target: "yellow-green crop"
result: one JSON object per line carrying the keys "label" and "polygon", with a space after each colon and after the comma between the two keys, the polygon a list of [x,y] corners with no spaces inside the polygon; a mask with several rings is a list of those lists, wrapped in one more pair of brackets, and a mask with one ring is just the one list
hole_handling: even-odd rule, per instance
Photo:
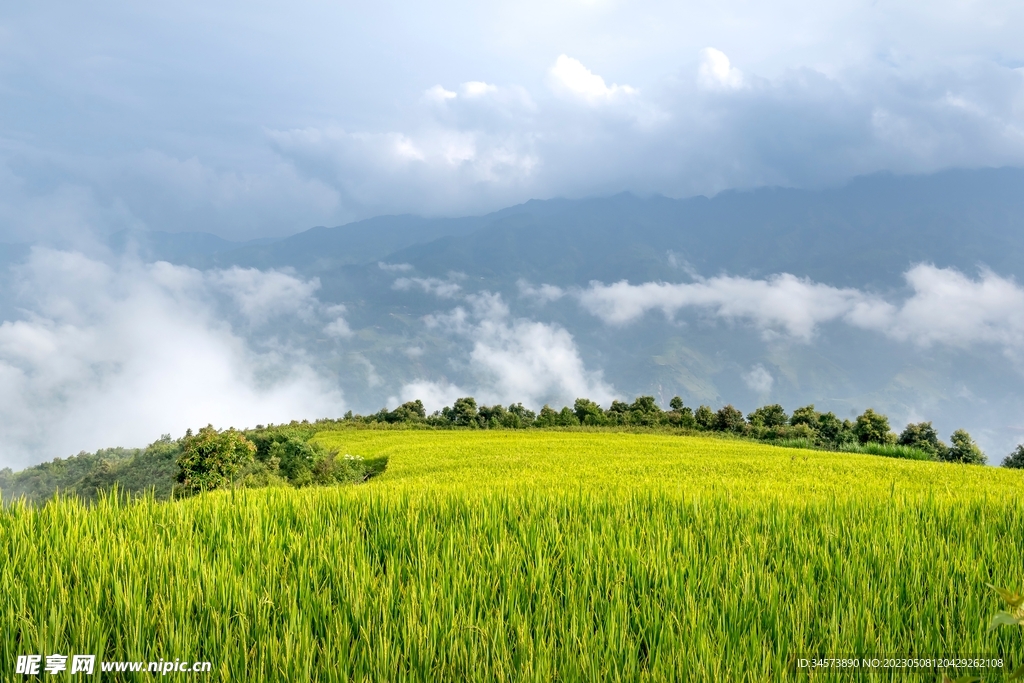
{"label": "yellow-green crop", "polygon": [[[102,501],[91,509],[66,499],[33,510],[16,504],[0,512],[0,634],[0,672],[8,680],[17,654],[90,653],[107,660],[207,659],[214,663],[213,674],[174,676],[228,681],[652,680],[737,681],[796,680],[789,663],[800,655],[996,655],[1018,664],[1024,656],[1019,632],[986,629],[998,602],[985,584],[1024,586],[1024,510],[1021,473],[984,468],[772,448],[747,442],[651,435],[567,432],[352,431],[320,434],[323,445],[365,457],[389,456],[387,473],[366,484],[351,487],[228,491],[171,503]],[[814,680],[859,680],[864,676],[825,673]],[[879,680],[908,678],[878,673]]]}

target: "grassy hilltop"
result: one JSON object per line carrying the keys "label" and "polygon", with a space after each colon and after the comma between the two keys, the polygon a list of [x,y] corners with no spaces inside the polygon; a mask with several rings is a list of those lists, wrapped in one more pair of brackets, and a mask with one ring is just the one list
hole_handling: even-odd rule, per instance
{"label": "grassy hilltop", "polygon": [[[1024,658],[1021,629],[986,630],[998,601],[985,584],[1024,586],[1024,475],[1019,471],[773,447],[744,441],[660,435],[571,432],[342,430],[314,436],[326,447],[366,458],[388,458],[387,471],[364,484],[300,489],[276,488],[214,492],[175,502],[102,500],[92,508],[66,498],[35,508],[16,504],[0,512],[0,543],[7,559],[0,567],[0,661],[12,662],[19,653],[91,652],[105,659],[206,659],[215,667],[203,680],[334,681],[542,680],[761,681],[801,679],[789,669],[796,656],[932,656],[1001,655],[1018,665]],[[818,673],[816,680],[858,680],[848,674]],[[878,680],[933,680],[903,673]]]}

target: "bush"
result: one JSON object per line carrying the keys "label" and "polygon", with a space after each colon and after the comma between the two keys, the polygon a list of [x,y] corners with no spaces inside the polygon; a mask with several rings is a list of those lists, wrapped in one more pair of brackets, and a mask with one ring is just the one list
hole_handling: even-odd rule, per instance
{"label": "bush", "polygon": [[576,417],[580,424],[587,425],[602,425],[608,423],[604,412],[598,404],[586,398],[577,398],[574,403],[574,412]]}
{"label": "bush", "polygon": [[697,425],[700,429],[709,430],[713,429],[715,422],[715,414],[707,405],[702,405],[695,411],[694,418]]}
{"label": "bush", "polygon": [[945,458],[948,447],[939,439],[938,435],[931,422],[909,423],[897,440],[898,444],[919,449],[928,453],[935,459],[941,460]]}
{"label": "bush", "polygon": [[714,429],[720,431],[743,432],[746,426],[746,422],[741,411],[730,405],[726,405],[716,412],[714,422]]}
{"label": "bush", "polygon": [[877,413],[873,409],[869,408],[857,418],[853,430],[860,444],[873,443],[885,444],[890,443],[895,443],[896,438],[891,432],[887,416]]}
{"label": "bush", "polygon": [[452,407],[446,407],[441,411],[441,415],[446,421],[455,426],[470,427],[474,427],[478,426],[478,411],[475,399],[471,397],[457,398]]}
{"label": "bush", "polygon": [[1021,444],[1002,461],[1002,466],[1007,468],[1024,469],[1024,444]]}
{"label": "bush", "polygon": [[774,404],[758,408],[747,416],[748,422],[753,426],[770,428],[785,425],[789,422],[789,417],[781,405],[777,404]]}
{"label": "bush", "polygon": [[944,460],[951,462],[970,464],[984,464],[987,458],[981,450],[965,430],[960,429],[955,431],[951,437],[951,445],[945,455]]}
{"label": "bush", "polygon": [[219,432],[209,425],[200,429],[198,434],[193,435],[190,429],[181,440],[182,451],[177,461],[180,471],[177,477],[182,492],[189,493],[211,490],[230,485],[239,471],[254,461],[256,446],[241,433],[233,429]]}

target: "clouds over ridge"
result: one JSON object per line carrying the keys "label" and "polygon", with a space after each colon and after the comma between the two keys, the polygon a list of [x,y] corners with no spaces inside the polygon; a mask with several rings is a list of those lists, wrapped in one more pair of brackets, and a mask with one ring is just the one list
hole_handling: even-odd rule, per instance
{"label": "clouds over ridge", "polygon": [[464,303],[447,312],[426,316],[424,323],[432,330],[470,343],[471,347],[465,359],[453,360],[453,364],[460,367],[470,383],[459,386],[448,382],[419,379],[404,385],[399,396],[391,401],[422,399],[429,410],[439,409],[459,396],[472,395],[485,404],[521,402],[536,409],[548,402],[571,403],[576,397],[587,396],[606,403],[616,396],[614,389],[605,382],[601,372],[587,369],[571,334],[561,326],[513,316],[500,294],[481,292],[464,296]]}
{"label": "clouds over ridge", "polygon": [[589,287],[575,292],[581,306],[610,325],[627,325],[651,310],[659,310],[670,319],[686,309],[697,309],[729,321],[753,325],[767,340],[782,337],[810,343],[820,325],[836,322],[881,333],[894,339],[922,346],[942,345],[966,348],[975,344],[995,344],[1016,360],[1024,360],[1024,288],[1013,280],[983,269],[975,280],[958,271],[921,263],[904,273],[911,294],[895,304],[880,295],[851,288],[837,288],[784,273],[760,280],[725,275],[682,284],[654,282],[632,285],[625,281],[607,285],[593,281]]}
{"label": "clouds over ridge", "polygon": [[707,47],[675,77],[666,75],[641,91],[629,85],[610,84],[577,59],[561,54],[548,72],[550,91],[511,97],[524,89],[482,84],[471,97],[438,86],[429,90],[434,105],[419,111],[406,129],[375,133],[339,132],[321,128],[270,132],[276,150],[308,177],[338,188],[351,203],[444,214],[483,211],[535,197],[572,196],[623,190],[679,196],[714,193],[727,188],[767,185],[810,187],[842,182],[854,176],[884,170],[906,173],[928,172],[954,166],[1024,164],[1024,125],[1018,112],[1024,99],[1024,71],[978,60],[906,70],[872,62],[827,73],[806,67],[787,70],[769,79],[740,71],[723,51]]}

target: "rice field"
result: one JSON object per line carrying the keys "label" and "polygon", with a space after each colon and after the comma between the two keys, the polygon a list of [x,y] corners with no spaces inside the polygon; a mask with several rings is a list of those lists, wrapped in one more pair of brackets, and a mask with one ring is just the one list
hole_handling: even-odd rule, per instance
{"label": "rice field", "polygon": [[[17,655],[81,652],[109,660],[209,660],[214,668],[207,674],[170,674],[170,678],[227,681],[806,681],[792,666],[800,657],[853,655],[886,657],[996,655],[1015,665],[1024,661],[1024,635],[1017,629],[986,630],[999,602],[985,583],[1024,588],[1024,473],[1005,470],[791,449],[708,438],[577,432],[350,431],[324,432],[315,438],[347,454],[389,458],[387,472],[363,485],[333,488],[236,490],[174,502],[104,500],[90,508],[66,499],[35,509],[15,504],[0,512],[0,668],[11,681]],[[935,680],[935,674],[818,671],[812,680]],[[155,674],[143,673],[74,677],[84,680],[152,680]]]}

